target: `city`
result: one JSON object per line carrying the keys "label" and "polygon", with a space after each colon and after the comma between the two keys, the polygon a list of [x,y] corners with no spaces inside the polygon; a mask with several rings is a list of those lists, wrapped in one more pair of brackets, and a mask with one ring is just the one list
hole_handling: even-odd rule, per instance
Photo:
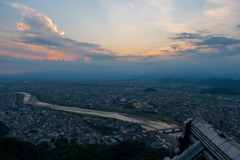
{"label": "city", "polygon": [[[27,106],[22,103],[23,96],[15,92],[23,91],[32,93],[41,100],[45,102],[50,102],[53,104],[76,107],[89,108],[95,110],[112,111],[124,113],[130,113],[147,116],[154,118],[158,117],[160,119],[180,126],[184,120],[191,117],[190,110],[191,106],[196,106],[204,119],[227,135],[232,137],[234,140],[239,141],[240,129],[239,125],[240,115],[238,114],[240,97],[239,95],[230,95],[201,93],[200,91],[207,86],[195,86],[183,84],[159,84],[155,82],[135,81],[115,81],[101,82],[97,81],[93,82],[81,81],[65,81],[57,83],[53,80],[52,82],[31,80],[16,84],[1,83],[1,121],[9,127],[10,131],[8,136],[15,137],[35,143],[44,138],[57,138],[62,136],[70,139],[77,139],[79,144],[89,143],[110,144],[128,139],[141,141],[146,143],[149,147],[153,144],[163,145],[166,149],[170,144],[163,144],[164,140],[160,140],[152,135],[138,124],[119,120],[97,117],[87,117],[81,118],[60,113],[31,106]],[[145,90],[150,88],[155,88],[149,91]],[[109,131],[105,133],[100,133],[105,130]],[[100,132],[97,128],[101,127]]]}

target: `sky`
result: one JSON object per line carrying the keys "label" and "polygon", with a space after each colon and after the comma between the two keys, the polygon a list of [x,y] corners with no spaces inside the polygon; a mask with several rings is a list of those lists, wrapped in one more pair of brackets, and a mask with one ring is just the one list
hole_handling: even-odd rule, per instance
{"label": "sky", "polygon": [[117,0],[53,0],[49,1],[45,0],[20,0],[10,1],[0,0],[0,74],[10,74],[30,72],[69,71],[89,73],[108,73],[152,75],[212,75],[216,76],[235,75],[240,75],[240,0],[234,0]]}

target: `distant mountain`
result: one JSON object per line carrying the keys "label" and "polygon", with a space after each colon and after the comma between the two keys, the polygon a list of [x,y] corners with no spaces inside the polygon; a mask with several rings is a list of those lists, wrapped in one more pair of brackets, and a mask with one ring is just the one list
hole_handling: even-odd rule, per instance
{"label": "distant mountain", "polygon": [[127,81],[134,80],[132,81],[141,80],[153,80],[159,83],[165,84],[174,83],[191,84],[196,85],[200,85],[209,86],[217,88],[222,88],[234,90],[240,90],[240,79],[238,80],[229,79],[223,78],[218,78],[204,79],[193,77],[194,76],[188,77],[184,76],[180,77],[175,77],[173,76],[168,78],[160,77],[164,75],[144,74],[137,74],[114,72],[86,72],[68,71],[64,71],[60,72],[30,72],[8,75],[0,75],[0,79],[4,79],[21,80],[31,79],[35,80],[40,79],[44,80],[53,79],[53,80],[60,79],[64,80],[65,79],[77,79],[106,80],[129,80]]}
{"label": "distant mountain", "polygon": [[210,86],[218,88],[230,89],[235,90],[240,90],[240,80],[224,79],[204,79],[206,80],[202,80],[196,83],[200,85]]}
{"label": "distant mountain", "polygon": [[[114,73],[101,73],[83,72],[76,72],[68,71],[65,71],[61,72],[29,72],[16,74],[8,75],[0,75],[0,78],[11,79],[113,79],[120,78],[122,77],[118,74]],[[124,75],[124,77],[127,76],[129,75]]]}
{"label": "distant mountain", "polygon": [[199,80],[201,79],[185,78],[167,78],[163,78],[158,80],[159,83],[168,84],[180,83],[185,84],[201,85],[206,86],[213,87],[221,89],[238,90],[240,90],[240,79],[238,80],[229,79],[223,78],[215,78],[205,79]]}
{"label": "distant mountain", "polygon": [[204,89],[203,88],[202,93],[217,94],[234,95],[239,95],[240,93],[239,92],[228,89],[220,88],[210,88],[208,89]]}
{"label": "distant mountain", "polygon": [[91,79],[96,80],[100,79],[105,80],[105,79],[110,80],[150,80],[158,78],[154,75],[141,74],[137,74],[113,72],[87,72],[67,71],[62,71],[60,72],[28,72],[16,74],[6,75],[0,75],[0,79]]}

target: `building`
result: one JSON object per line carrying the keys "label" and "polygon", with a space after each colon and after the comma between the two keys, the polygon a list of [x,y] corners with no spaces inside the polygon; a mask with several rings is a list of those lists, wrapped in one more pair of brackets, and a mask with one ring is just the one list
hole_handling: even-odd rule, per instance
{"label": "building", "polygon": [[[219,131],[215,129],[202,118],[196,109],[192,109],[191,111],[193,116],[193,118],[188,119],[184,122],[184,126],[182,136],[177,137],[179,144],[179,146],[177,150],[177,156],[176,156],[171,160],[240,160],[240,145],[236,142],[224,134]],[[170,158],[166,158],[166,160],[168,159]]]}

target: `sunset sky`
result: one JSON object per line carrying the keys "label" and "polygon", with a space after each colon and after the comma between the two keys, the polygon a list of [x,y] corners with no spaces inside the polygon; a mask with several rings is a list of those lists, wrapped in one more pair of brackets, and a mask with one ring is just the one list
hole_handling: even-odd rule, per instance
{"label": "sunset sky", "polygon": [[35,0],[7,1],[1,0],[0,5],[0,74],[8,74],[28,72],[62,71],[99,72],[139,74],[159,74],[176,73],[181,74],[188,73],[221,75],[234,74],[240,74],[240,0],[73,0],[69,1],[63,0],[43,0],[39,1]]}

